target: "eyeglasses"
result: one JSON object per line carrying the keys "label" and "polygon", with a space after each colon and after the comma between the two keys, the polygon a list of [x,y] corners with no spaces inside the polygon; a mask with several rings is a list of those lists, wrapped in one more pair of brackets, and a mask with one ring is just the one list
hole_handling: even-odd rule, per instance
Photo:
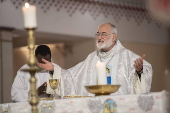
{"label": "eyeglasses", "polygon": [[98,33],[94,35],[96,36],[94,37],[98,38],[99,36],[104,37],[109,36],[107,35],[115,34],[113,33],[109,34],[105,33],[100,33],[102,34]]}

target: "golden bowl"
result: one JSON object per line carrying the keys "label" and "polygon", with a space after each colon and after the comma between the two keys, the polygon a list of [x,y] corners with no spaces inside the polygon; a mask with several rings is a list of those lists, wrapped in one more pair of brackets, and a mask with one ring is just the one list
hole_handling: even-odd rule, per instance
{"label": "golden bowl", "polygon": [[86,90],[91,93],[95,94],[95,96],[110,95],[111,93],[115,93],[119,88],[121,85],[91,85],[89,86],[85,86]]}

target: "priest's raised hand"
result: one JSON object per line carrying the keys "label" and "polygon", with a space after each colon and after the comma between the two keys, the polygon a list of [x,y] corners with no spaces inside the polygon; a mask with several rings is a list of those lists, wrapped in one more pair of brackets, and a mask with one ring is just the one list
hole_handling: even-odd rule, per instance
{"label": "priest's raised hand", "polygon": [[38,62],[37,64],[40,68],[51,71],[54,71],[54,65],[50,62],[44,59],[41,60],[45,63],[40,63]]}

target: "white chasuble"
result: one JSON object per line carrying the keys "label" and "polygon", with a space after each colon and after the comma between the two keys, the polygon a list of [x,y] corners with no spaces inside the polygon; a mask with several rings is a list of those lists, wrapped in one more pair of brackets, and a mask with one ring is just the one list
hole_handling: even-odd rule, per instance
{"label": "white chasuble", "polygon": [[[27,72],[20,71],[23,69],[28,69],[30,68],[28,64],[23,65],[20,69],[19,69],[12,85],[11,92],[11,99],[16,102],[21,102],[28,101],[30,98],[30,93],[29,95],[30,89],[30,83],[29,78],[30,80],[30,74]],[[36,83],[36,89],[41,86],[44,82],[47,82],[47,85],[50,77],[49,72],[50,71],[43,70],[43,71],[35,73],[35,76],[37,80]],[[55,67],[59,69],[59,70],[56,70],[57,73],[58,71],[61,75],[61,72],[58,66],[55,64],[54,63],[52,64],[56,66]],[[56,91],[58,95],[63,95],[60,92],[60,90],[56,90]],[[49,87],[49,85],[46,86],[48,86],[47,90],[48,92],[46,93],[51,93]],[[43,95],[45,94],[42,95],[38,97],[47,97],[47,95]],[[54,74],[57,75],[59,79],[60,77],[60,75],[58,74]],[[56,79],[56,76],[55,77]]]}
{"label": "white chasuble", "polygon": [[[112,72],[111,78],[112,80],[112,84],[120,84],[121,86],[117,92],[112,95],[121,94],[130,94],[143,93],[150,92],[152,79],[152,66],[148,62],[144,60],[143,63],[143,72],[141,75],[141,81],[137,75],[134,66],[134,61],[138,58],[140,58],[140,56],[136,54],[122,46],[119,40],[118,40],[112,49],[108,52],[96,51],[89,54],[87,58],[82,62],[81,62],[75,66],[67,70],[62,69],[61,73],[62,85],[62,94],[65,95],[69,95],[73,94],[85,96],[90,96],[94,95],[88,92],[87,92],[84,86],[89,85],[96,85],[96,62],[101,60],[107,63],[109,61],[108,65],[110,65]],[[110,61],[108,60],[111,59]]]}

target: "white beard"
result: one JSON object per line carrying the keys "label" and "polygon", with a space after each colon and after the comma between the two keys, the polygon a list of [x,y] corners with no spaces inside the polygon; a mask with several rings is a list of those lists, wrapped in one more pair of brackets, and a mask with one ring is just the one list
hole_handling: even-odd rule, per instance
{"label": "white beard", "polygon": [[96,41],[96,45],[98,49],[106,49],[112,46],[113,42],[112,43],[112,38],[110,38],[110,39],[106,41],[102,40],[100,40],[105,42],[103,44],[99,44],[97,39]]}

